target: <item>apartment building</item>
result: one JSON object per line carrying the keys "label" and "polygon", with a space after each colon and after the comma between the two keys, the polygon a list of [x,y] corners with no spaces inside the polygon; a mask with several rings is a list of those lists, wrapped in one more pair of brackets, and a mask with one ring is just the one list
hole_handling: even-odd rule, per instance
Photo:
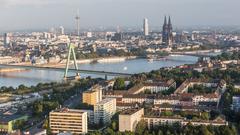
{"label": "apartment building", "polygon": [[227,123],[224,119],[218,118],[214,120],[187,120],[186,118],[180,117],[176,117],[172,116],[168,117],[150,116],[144,116],[143,118],[146,122],[148,126],[148,128],[152,128],[159,125],[164,124],[173,125],[171,124],[178,123],[182,125],[188,125],[186,124],[190,123],[194,126],[204,125],[209,126],[207,125],[218,126],[228,125],[228,121]]}
{"label": "apartment building", "polygon": [[168,104],[173,105],[179,105],[180,103],[180,96],[173,96],[169,95],[171,96],[158,96],[155,98],[154,99],[154,105]]}
{"label": "apartment building", "polygon": [[157,111],[149,112],[148,110],[147,114],[144,114],[144,109],[142,108],[134,108],[136,109],[131,108],[133,109],[128,109],[121,112],[119,116],[119,131],[122,132],[129,131],[134,132],[137,124],[138,124],[139,121],[144,120],[147,124],[148,128],[150,129],[159,125],[165,124],[170,125],[176,123],[178,123],[182,125],[186,125],[189,123],[193,123],[191,124],[195,126],[202,125],[210,125],[217,126],[228,125],[228,123],[224,118],[218,117],[216,119],[212,120],[198,120],[188,119],[184,117],[178,116],[161,116]]}
{"label": "apartment building", "polygon": [[167,90],[171,88],[176,88],[176,82],[172,79],[171,79],[167,81],[156,81],[144,82],[143,84],[139,84],[129,89],[128,92],[130,94],[138,94],[142,93],[147,90],[148,90],[152,93],[159,93],[159,92]]}
{"label": "apartment building", "polygon": [[100,102],[102,99],[102,90],[99,86],[95,86],[90,89],[90,90],[83,92],[83,103],[86,103],[90,105],[96,105],[96,103]]}
{"label": "apartment building", "polygon": [[53,110],[55,111],[50,112],[49,117],[49,123],[51,131],[52,134],[56,134],[64,132],[69,132],[73,134],[86,134],[88,131],[88,127],[87,112],[79,110],[64,108],[60,108],[62,109]]}
{"label": "apartment building", "polygon": [[111,121],[112,116],[116,113],[116,99],[114,98],[106,98],[99,102],[94,106],[94,123],[97,124],[106,123],[110,123]]}
{"label": "apartment building", "polygon": [[131,131],[131,132],[135,131],[135,129],[137,125],[137,123],[141,120],[143,115],[144,115],[144,109],[142,108],[138,109],[130,109],[122,111],[119,116],[119,130],[120,132]]}

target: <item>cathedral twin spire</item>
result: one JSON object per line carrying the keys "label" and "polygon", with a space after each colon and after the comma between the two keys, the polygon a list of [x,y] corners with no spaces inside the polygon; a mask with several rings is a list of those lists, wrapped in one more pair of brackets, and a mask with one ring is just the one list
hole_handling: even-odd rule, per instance
{"label": "cathedral twin spire", "polygon": [[164,22],[164,26],[170,28],[172,28],[171,17],[169,15],[168,22],[167,24],[167,17],[165,15]]}
{"label": "cathedral twin spire", "polygon": [[164,21],[162,35],[162,42],[169,46],[173,45],[172,44],[173,39],[172,30],[172,25],[170,16],[169,15],[168,21],[167,23],[167,18],[165,15]]}

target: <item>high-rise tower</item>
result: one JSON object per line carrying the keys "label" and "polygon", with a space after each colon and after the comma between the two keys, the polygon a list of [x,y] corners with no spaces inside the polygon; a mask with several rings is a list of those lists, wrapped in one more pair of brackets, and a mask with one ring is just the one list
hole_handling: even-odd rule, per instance
{"label": "high-rise tower", "polygon": [[7,47],[9,46],[10,42],[9,34],[8,33],[4,33],[4,47],[8,48]]}
{"label": "high-rise tower", "polygon": [[59,34],[64,35],[64,28],[65,27],[61,26],[59,28]]}
{"label": "high-rise tower", "polygon": [[76,27],[77,25],[76,29],[78,37],[80,34],[80,21],[79,10],[75,18],[76,22]]}
{"label": "high-rise tower", "polygon": [[143,24],[144,35],[147,36],[149,35],[149,29],[148,20],[149,19],[145,18]]}

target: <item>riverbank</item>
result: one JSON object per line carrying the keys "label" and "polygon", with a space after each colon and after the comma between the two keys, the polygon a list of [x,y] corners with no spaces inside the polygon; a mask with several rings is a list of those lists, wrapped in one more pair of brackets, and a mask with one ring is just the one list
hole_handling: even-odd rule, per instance
{"label": "riverbank", "polygon": [[[102,58],[88,59],[77,60],[78,65],[79,64],[83,64],[96,63],[112,63],[119,62],[123,62],[127,60],[141,58],[137,56],[128,56],[126,57],[106,57]],[[63,60],[62,63],[66,63],[66,60]],[[73,61],[70,62],[73,63]]]}
{"label": "riverbank", "polygon": [[13,72],[22,72],[27,71],[27,69],[23,69],[13,68],[0,68],[0,73]]}
{"label": "riverbank", "polygon": [[203,53],[219,53],[223,51],[220,49],[209,49],[207,50],[200,50],[186,51],[175,51],[172,53],[179,53],[190,54]]}

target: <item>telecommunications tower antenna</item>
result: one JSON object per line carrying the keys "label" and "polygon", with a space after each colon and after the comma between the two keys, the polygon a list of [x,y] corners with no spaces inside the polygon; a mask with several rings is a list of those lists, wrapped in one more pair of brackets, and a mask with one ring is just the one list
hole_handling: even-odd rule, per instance
{"label": "telecommunications tower antenna", "polygon": [[77,34],[78,37],[80,34],[80,20],[79,9],[78,9],[76,17],[75,17],[77,29],[76,28]]}

